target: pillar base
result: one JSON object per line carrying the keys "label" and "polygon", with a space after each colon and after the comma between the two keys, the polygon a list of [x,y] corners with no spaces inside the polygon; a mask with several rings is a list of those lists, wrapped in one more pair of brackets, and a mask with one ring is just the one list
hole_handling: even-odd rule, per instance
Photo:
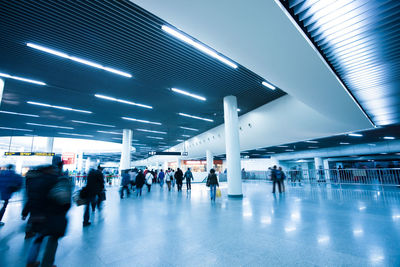
{"label": "pillar base", "polygon": [[239,199],[243,198],[243,194],[237,195],[229,195],[228,193],[228,197],[231,198],[241,198]]}

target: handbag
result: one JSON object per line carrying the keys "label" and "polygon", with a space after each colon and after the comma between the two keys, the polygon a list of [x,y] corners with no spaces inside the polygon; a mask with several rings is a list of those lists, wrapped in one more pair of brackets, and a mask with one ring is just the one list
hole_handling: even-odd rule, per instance
{"label": "handbag", "polygon": [[78,205],[76,206],[80,206],[83,205],[87,203],[87,199],[83,198],[82,199],[81,192],[83,190],[79,190],[74,193],[72,199],[73,197],[73,201]]}
{"label": "handbag", "polygon": [[217,198],[221,197],[221,191],[218,187],[216,191],[216,196]]}

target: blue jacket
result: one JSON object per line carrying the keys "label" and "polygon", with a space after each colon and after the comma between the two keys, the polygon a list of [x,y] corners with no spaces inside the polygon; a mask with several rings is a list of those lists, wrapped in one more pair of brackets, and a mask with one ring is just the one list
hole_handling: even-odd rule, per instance
{"label": "blue jacket", "polygon": [[161,180],[163,180],[165,176],[164,172],[162,171],[160,171],[159,175],[158,173],[158,178]]}
{"label": "blue jacket", "polygon": [[14,172],[16,171],[10,170],[2,170],[4,171],[0,171],[0,189],[1,199],[3,200],[7,200],[11,198],[12,193],[18,190],[19,190],[22,185],[22,177],[19,175]]}

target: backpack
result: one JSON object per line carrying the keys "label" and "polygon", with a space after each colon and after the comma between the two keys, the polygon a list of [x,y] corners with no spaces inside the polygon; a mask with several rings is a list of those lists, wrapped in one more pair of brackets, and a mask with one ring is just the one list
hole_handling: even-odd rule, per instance
{"label": "backpack", "polygon": [[48,194],[48,197],[53,200],[58,204],[61,205],[70,204],[71,202],[71,185],[68,177],[59,177],[57,181],[50,190]]}

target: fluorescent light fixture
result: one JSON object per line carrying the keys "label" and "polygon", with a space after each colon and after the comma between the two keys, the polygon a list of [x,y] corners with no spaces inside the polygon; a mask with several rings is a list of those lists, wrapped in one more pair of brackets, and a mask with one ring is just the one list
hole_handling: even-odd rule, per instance
{"label": "fluorescent light fixture", "polygon": [[348,136],[357,137],[363,137],[363,135],[361,134],[351,133],[349,134],[348,135]]}
{"label": "fluorescent light fixture", "polygon": [[382,155],[387,155],[389,153],[379,153]]}
{"label": "fluorescent light fixture", "polygon": [[97,126],[108,127],[113,128],[116,127],[112,125],[108,125],[97,123],[83,121],[73,120],[71,121],[75,123],[84,124]]}
{"label": "fluorescent light fixture", "polygon": [[195,119],[202,120],[210,122],[215,122],[211,119],[209,119],[196,116],[183,113],[177,113],[181,116],[183,116]]}
{"label": "fluorescent light fixture", "polygon": [[167,134],[167,132],[158,131],[143,129],[136,129],[137,131],[146,132],[152,133],[163,134]]}
{"label": "fluorescent light fixture", "polygon": [[262,84],[263,85],[268,88],[272,90],[275,90],[276,88],[276,87],[269,83],[265,81],[263,81]]}
{"label": "fluorescent light fixture", "polygon": [[163,140],[165,138],[159,137],[149,136],[145,136],[148,138],[153,139]]}
{"label": "fluorescent light fixture", "polygon": [[111,139],[118,140],[122,140],[122,138],[114,137]]}
{"label": "fluorescent light fixture", "polygon": [[64,58],[68,59],[90,66],[110,72],[126,77],[131,78],[132,76],[131,74],[118,70],[108,67],[104,66],[100,64],[83,59],[73,56],[71,56],[65,53],[38,45],[33,43],[27,43],[26,45],[29,47],[48,53]]}
{"label": "fluorescent light fixture", "polygon": [[293,152],[295,150],[291,149],[286,149],[285,151],[289,152]]}
{"label": "fluorescent light fixture", "polygon": [[100,133],[111,134],[118,135],[122,135],[122,132],[118,132],[108,131],[103,131],[99,130],[96,132]]}
{"label": "fluorescent light fixture", "polygon": [[195,94],[193,94],[183,90],[175,88],[171,88],[171,90],[177,93],[178,93],[189,96],[193,98],[200,99],[198,100],[206,101],[206,98]]}
{"label": "fluorescent light fixture", "polygon": [[386,136],[382,138],[389,140],[394,140],[395,138],[396,137]]}
{"label": "fluorescent light fixture", "polygon": [[310,146],[307,148],[316,149],[320,147]]}
{"label": "fluorescent light fixture", "polygon": [[31,132],[34,130],[26,129],[15,128],[5,127],[0,127],[0,129],[5,130],[20,131],[24,131]]}
{"label": "fluorescent light fixture", "polygon": [[168,26],[164,25],[163,24],[162,29],[163,30],[175,37],[198,49],[199,50],[220,61],[229,66],[235,69],[238,67],[236,64],[224,57],[220,55],[215,51],[207,47],[199,42],[194,40],[190,37],[187,36]]}
{"label": "fluorescent light fixture", "polygon": [[351,143],[343,142],[338,143],[341,145],[349,145]]}
{"label": "fluorescent light fixture", "polygon": [[188,137],[188,138],[192,136],[183,134],[180,136],[184,137]]}
{"label": "fluorescent light fixture", "polygon": [[0,110],[0,113],[8,114],[13,115],[25,116],[30,117],[39,117],[39,115],[29,114],[21,113],[6,111]]}
{"label": "fluorescent light fixture", "polygon": [[276,153],[274,152],[266,152],[270,154]]}
{"label": "fluorescent light fixture", "polygon": [[307,143],[320,143],[317,141],[307,140],[309,141],[304,141]]}
{"label": "fluorescent light fixture", "polygon": [[63,110],[72,111],[83,113],[89,113],[87,114],[93,113],[90,111],[75,109],[67,107],[52,105],[31,101],[27,101],[28,104],[37,105],[52,108],[59,109]]}
{"label": "fluorescent light fixture", "polygon": [[8,75],[10,74],[0,73],[0,77],[8,78],[12,79],[26,82],[35,84],[40,85],[44,85],[42,86],[46,85],[46,83],[39,81],[34,80],[20,77],[16,76]]}
{"label": "fluorescent light fixture", "polygon": [[137,106],[145,108],[151,109],[154,107],[147,105],[141,104],[130,101],[119,99],[112,97],[107,96],[99,94],[95,94],[95,97],[100,98],[107,100],[113,101],[126,104]]}
{"label": "fluorescent light fixture", "polygon": [[179,128],[192,131],[200,131],[197,129],[187,127],[179,126]]}
{"label": "fluorescent light fixture", "polygon": [[150,124],[161,125],[161,123],[157,122],[152,122],[150,121],[137,119],[128,117],[121,117],[122,119],[127,120],[138,122]]}
{"label": "fluorescent light fixture", "polygon": [[242,110],[238,108],[237,107],[237,112],[240,112]]}
{"label": "fluorescent light fixture", "polygon": [[184,142],[184,140],[180,139],[175,140],[179,142]]}
{"label": "fluorescent light fixture", "polygon": [[78,134],[72,133],[58,132],[58,134],[73,136],[84,137],[93,137],[92,135]]}
{"label": "fluorescent light fixture", "polygon": [[284,148],[287,148],[289,146],[281,145],[276,147]]}
{"label": "fluorescent light fixture", "polygon": [[29,122],[25,124],[33,126],[47,127],[52,128],[67,129],[71,130],[75,128],[62,126],[52,125],[41,124],[35,123],[29,123]]}

